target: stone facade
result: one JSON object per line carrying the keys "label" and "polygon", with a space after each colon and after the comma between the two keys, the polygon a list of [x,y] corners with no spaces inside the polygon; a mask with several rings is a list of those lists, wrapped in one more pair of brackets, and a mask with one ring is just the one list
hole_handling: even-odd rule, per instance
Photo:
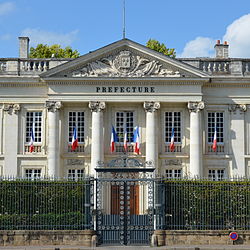
{"label": "stone facade", "polygon": [[[128,131],[128,156],[139,160],[153,162],[157,173],[172,176],[197,176],[218,179],[236,176],[250,177],[250,97],[249,93],[250,83],[249,73],[250,59],[236,59],[228,57],[228,44],[217,44],[217,58],[182,58],[172,59],[127,39],[122,40],[75,59],[29,59],[24,56],[28,46],[28,38],[21,39],[21,51],[20,58],[0,58],[0,86],[1,90],[0,111],[0,175],[11,176],[55,176],[64,177],[70,174],[88,174],[95,175],[95,167],[102,162],[108,162],[117,157],[123,155],[123,146],[124,130]],[[133,152],[134,148],[132,134],[135,126],[139,127],[141,145],[139,155]],[[114,153],[110,153],[110,140],[112,124],[120,137]],[[77,125],[79,145],[76,151],[71,150],[72,132]],[[29,153],[30,135],[33,124],[35,122],[35,134],[34,151]],[[170,150],[171,129],[174,128],[175,151]],[[217,130],[217,149],[213,151],[213,138]]]}

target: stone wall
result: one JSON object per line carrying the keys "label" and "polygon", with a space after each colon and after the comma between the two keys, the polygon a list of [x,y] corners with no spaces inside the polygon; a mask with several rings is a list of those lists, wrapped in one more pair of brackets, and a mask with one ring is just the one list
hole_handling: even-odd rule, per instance
{"label": "stone wall", "polygon": [[156,230],[154,234],[157,239],[157,245],[159,246],[168,245],[166,246],[179,245],[250,245],[250,231],[236,231],[239,236],[238,240],[234,241],[234,242],[230,239],[229,235],[231,231],[217,230],[195,230],[191,231],[179,230],[174,231],[174,230],[169,231],[167,230]]}
{"label": "stone wall", "polygon": [[25,231],[22,230],[18,231],[6,231],[0,230],[0,246],[31,246],[44,245],[42,246],[51,245],[70,245],[75,246],[79,245],[84,246],[94,246],[96,240],[95,231],[91,230],[74,231],[70,230],[55,231],[51,230],[37,231],[33,231],[29,230]]}

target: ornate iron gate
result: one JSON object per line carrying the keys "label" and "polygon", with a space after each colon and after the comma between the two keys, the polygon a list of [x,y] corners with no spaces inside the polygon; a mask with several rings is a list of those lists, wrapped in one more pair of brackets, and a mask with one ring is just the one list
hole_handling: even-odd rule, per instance
{"label": "ornate iron gate", "polygon": [[98,240],[100,244],[127,245],[149,245],[154,228],[154,181],[152,177],[152,173],[141,172],[142,169],[129,168],[109,169],[105,168],[105,172],[99,172],[98,178],[96,180],[96,227],[98,235]]}

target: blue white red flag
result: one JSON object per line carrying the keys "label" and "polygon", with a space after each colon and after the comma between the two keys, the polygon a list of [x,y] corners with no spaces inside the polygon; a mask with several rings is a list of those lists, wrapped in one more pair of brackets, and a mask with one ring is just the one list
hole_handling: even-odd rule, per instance
{"label": "blue white red flag", "polygon": [[127,132],[125,129],[124,140],[124,149],[126,153],[128,149],[128,143]]}
{"label": "blue white red flag", "polygon": [[135,153],[140,154],[140,141],[139,132],[139,128],[138,125],[135,129],[133,137],[133,141],[135,144],[134,151]]}
{"label": "blue white red flag", "polygon": [[113,126],[112,125],[111,140],[110,145],[110,149],[111,153],[115,151],[115,143],[118,142],[118,137],[116,132]]}
{"label": "blue white red flag", "polygon": [[74,150],[78,147],[78,142],[77,129],[78,128],[74,127],[73,136],[72,135],[71,149]]}
{"label": "blue white red flag", "polygon": [[31,154],[34,150],[34,146],[35,136],[34,131],[35,133],[35,125],[33,122],[30,135],[29,150],[29,151]]}
{"label": "blue white red flag", "polygon": [[174,141],[174,128],[173,126],[171,136],[170,147],[170,151],[173,152],[175,148]]}
{"label": "blue white red flag", "polygon": [[215,153],[217,150],[217,130],[215,126],[214,136],[213,139],[213,143],[212,148]]}

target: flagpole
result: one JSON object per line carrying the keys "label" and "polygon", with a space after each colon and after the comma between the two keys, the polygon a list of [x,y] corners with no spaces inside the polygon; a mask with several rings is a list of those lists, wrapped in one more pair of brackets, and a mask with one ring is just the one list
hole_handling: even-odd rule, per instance
{"label": "flagpole", "polygon": [[126,22],[125,17],[125,0],[123,0],[123,39],[125,39],[125,27],[126,25],[125,20]]}

